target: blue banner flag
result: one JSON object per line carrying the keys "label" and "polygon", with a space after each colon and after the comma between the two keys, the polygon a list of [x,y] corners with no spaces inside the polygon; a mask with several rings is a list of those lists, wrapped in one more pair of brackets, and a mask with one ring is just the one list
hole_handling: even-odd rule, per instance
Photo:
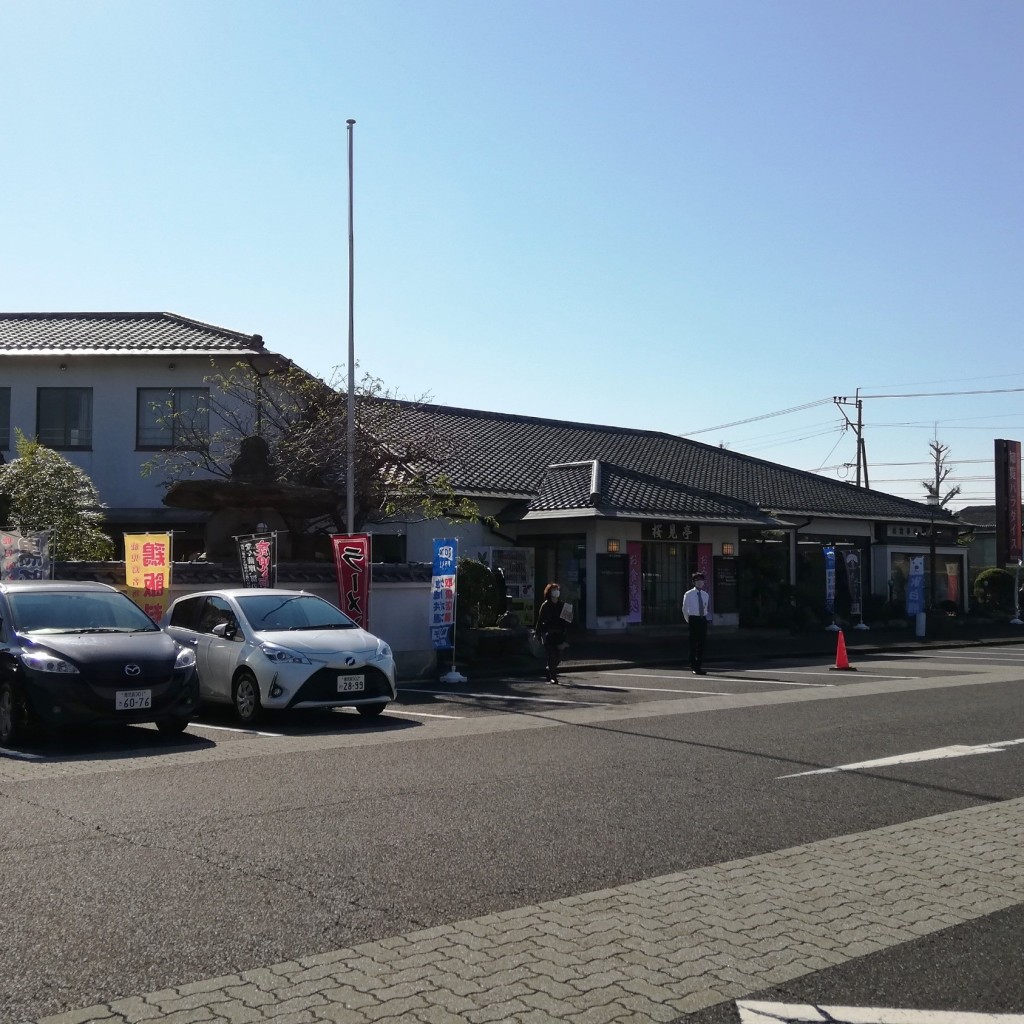
{"label": "blue banner flag", "polygon": [[454,636],[457,562],[458,543],[456,538],[434,539],[431,594],[430,629],[434,650],[453,650]]}
{"label": "blue banner flag", "polygon": [[823,552],[825,560],[826,610],[831,614],[835,612],[836,581],[835,550],[833,546],[823,546]]}

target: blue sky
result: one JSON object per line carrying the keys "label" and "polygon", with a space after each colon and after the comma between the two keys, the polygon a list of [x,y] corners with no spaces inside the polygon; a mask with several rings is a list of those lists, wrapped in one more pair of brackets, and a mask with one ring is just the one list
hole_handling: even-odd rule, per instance
{"label": "blue sky", "polygon": [[[166,310],[264,337],[269,347],[324,375],[346,362],[348,331],[347,118],[355,118],[355,334],[358,364],[401,394],[454,405],[679,433],[807,470],[854,462],[854,439],[830,397],[1022,388],[1022,392],[864,401],[871,485],[919,498],[932,435],[949,446],[966,504],[992,501],[992,438],[1024,438],[1024,371],[1020,349],[1024,307],[1024,3],[923,0],[769,2],[608,0],[333,0],[129,0],[0,0],[0,161],[0,306],[9,311]],[[810,408],[741,425],[724,425],[808,404]]]}

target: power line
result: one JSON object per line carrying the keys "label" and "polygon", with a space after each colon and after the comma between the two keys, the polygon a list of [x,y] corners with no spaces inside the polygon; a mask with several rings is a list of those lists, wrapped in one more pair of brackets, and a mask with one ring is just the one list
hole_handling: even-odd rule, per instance
{"label": "power line", "polygon": [[831,402],[830,397],[801,405],[717,426],[694,431],[684,431],[681,436],[688,437],[708,433],[784,415],[816,407]]}

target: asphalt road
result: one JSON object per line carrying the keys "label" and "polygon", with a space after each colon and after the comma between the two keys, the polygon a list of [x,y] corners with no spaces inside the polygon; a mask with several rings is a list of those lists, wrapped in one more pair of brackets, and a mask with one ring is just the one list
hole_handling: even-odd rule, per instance
{"label": "asphalt road", "polygon": [[[257,733],[235,729],[229,714],[210,714],[173,739],[141,726],[62,738],[19,753],[0,751],[0,845],[3,898],[0,910],[0,1023],[8,1024],[457,921],[1024,796],[1024,646],[863,658],[849,674],[807,659],[757,668],[737,664],[698,678],[675,669],[576,673],[558,687],[524,677],[456,687],[406,687],[394,709],[372,723],[348,711],[268,719]],[[1024,1009],[1024,890],[1022,905],[766,989],[759,999],[1006,1012]],[[731,1000],[693,1016],[710,1024],[738,1019]],[[933,752],[908,763],[863,764],[924,751]]]}

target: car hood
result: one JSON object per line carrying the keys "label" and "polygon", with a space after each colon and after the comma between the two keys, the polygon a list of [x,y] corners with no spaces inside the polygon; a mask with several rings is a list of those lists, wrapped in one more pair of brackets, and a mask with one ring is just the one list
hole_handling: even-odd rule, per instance
{"label": "car hood", "polygon": [[20,634],[25,650],[49,650],[63,656],[80,665],[96,665],[121,661],[155,665],[173,665],[180,648],[169,635],[161,631],[147,632],[132,633]]}
{"label": "car hood", "polygon": [[260,631],[255,633],[257,640],[269,642],[307,655],[316,656],[331,655],[346,652],[358,655],[371,655],[376,652],[378,639],[374,634],[358,629],[332,629],[312,630]]}

